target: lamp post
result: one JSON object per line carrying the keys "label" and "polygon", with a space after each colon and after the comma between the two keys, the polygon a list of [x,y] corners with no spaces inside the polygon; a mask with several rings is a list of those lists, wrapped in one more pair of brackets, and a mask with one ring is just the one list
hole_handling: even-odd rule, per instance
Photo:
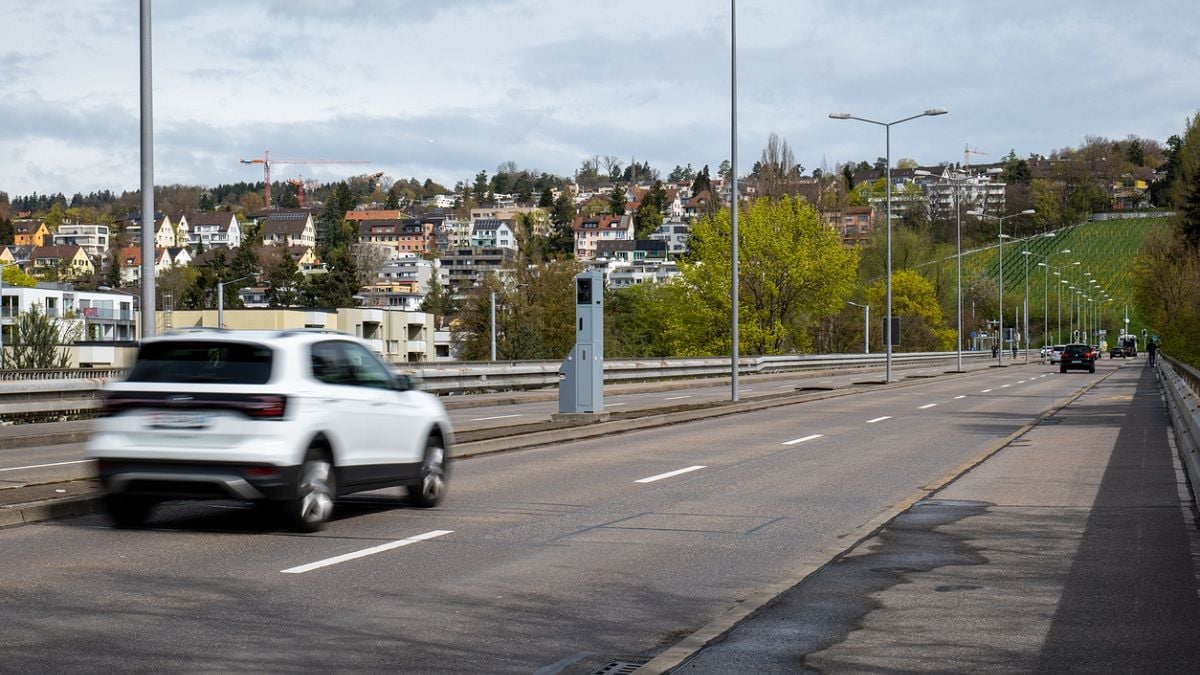
{"label": "lamp post", "polygon": [[1019,212],[1002,216],[991,215],[978,210],[971,211],[967,214],[985,218],[990,218],[996,220],[999,226],[999,303],[999,314],[998,332],[999,348],[997,352],[997,366],[1002,365],[1003,347],[1003,293],[1004,289],[1003,274],[1003,240],[1012,236],[1003,234],[1003,221],[1023,215],[1030,215],[1035,213],[1035,209],[1027,209]]}
{"label": "lamp post", "polygon": [[5,317],[3,305],[3,268],[10,266],[23,264],[29,262],[28,259],[22,259],[0,264],[0,370],[3,370],[4,366],[3,329],[3,321]]}
{"label": "lamp post", "polygon": [[869,326],[870,304],[861,304],[850,301],[846,301],[847,304],[863,308],[865,309],[864,318],[864,354],[869,354]]}
{"label": "lamp post", "polygon": [[494,362],[496,359],[496,294],[493,289],[490,293],[490,361]]}
{"label": "lamp post", "polygon": [[898,336],[892,335],[892,259],[891,234],[892,209],[891,194],[890,130],[892,126],[926,116],[936,116],[946,114],[947,110],[943,108],[931,108],[922,113],[890,122],[883,122],[860,117],[843,112],[828,114],[831,119],[845,120],[850,119],[885,127],[886,195],[886,317],[884,327],[884,338],[886,354],[885,382],[891,382],[893,344]]}
{"label": "lamp post", "polygon": [[223,317],[224,301],[224,288],[226,284],[238,282],[250,278],[254,275],[247,275],[228,281],[219,281],[217,285],[218,294],[217,295],[217,306],[218,314],[217,318],[218,328],[224,329]]}

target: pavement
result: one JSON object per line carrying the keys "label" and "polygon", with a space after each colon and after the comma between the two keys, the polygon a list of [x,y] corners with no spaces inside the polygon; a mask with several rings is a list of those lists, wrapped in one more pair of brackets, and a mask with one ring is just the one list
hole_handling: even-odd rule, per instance
{"label": "pavement", "polygon": [[1177,454],[1156,372],[1140,364],[1119,368],[1068,405],[1042,419],[972,468],[907,510],[688,656],[672,659],[669,650],[638,672],[712,673],[881,672],[1155,672],[1200,672],[1200,541],[1193,498]]}

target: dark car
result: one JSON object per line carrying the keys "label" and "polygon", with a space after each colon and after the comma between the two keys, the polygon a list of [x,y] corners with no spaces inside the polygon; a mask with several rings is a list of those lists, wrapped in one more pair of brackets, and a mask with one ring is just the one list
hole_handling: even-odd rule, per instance
{"label": "dark car", "polygon": [[1060,373],[1064,373],[1071,369],[1085,369],[1092,373],[1095,373],[1095,363],[1097,356],[1096,350],[1092,346],[1085,344],[1069,344],[1064,347],[1061,358],[1060,365]]}

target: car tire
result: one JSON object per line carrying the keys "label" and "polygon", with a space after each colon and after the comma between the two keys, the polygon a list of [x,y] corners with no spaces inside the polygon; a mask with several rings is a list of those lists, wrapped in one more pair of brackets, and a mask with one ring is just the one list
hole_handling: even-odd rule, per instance
{"label": "car tire", "polygon": [[106,510],[115,525],[120,528],[134,528],[142,526],[147,519],[150,512],[156,503],[154,500],[142,497],[137,497],[125,495],[107,495],[104,500]]}
{"label": "car tire", "polygon": [[420,472],[420,480],[418,484],[408,486],[408,493],[411,500],[416,506],[423,508],[431,508],[436,506],[444,500],[447,488],[449,454],[440,437],[430,436],[427,440]]}
{"label": "car tire", "polygon": [[1064,366],[1060,366],[1059,372],[1061,373],[1065,373],[1067,372],[1067,368]]}
{"label": "car tire", "polygon": [[294,496],[284,503],[285,517],[290,528],[302,532],[315,532],[321,530],[331,516],[337,491],[336,474],[331,460],[327,452],[319,448],[314,448],[309,450],[296,476]]}
{"label": "car tire", "polygon": [[1095,365],[1093,363],[1089,368],[1089,373],[1095,373],[1096,371]]}

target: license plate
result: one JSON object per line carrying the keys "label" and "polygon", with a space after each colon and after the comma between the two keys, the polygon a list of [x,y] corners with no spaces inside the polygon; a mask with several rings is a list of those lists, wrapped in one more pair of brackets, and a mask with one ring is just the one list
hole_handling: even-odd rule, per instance
{"label": "license plate", "polygon": [[150,428],[173,429],[199,429],[207,427],[211,419],[210,415],[203,413],[191,413],[164,412],[150,414],[149,423]]}

